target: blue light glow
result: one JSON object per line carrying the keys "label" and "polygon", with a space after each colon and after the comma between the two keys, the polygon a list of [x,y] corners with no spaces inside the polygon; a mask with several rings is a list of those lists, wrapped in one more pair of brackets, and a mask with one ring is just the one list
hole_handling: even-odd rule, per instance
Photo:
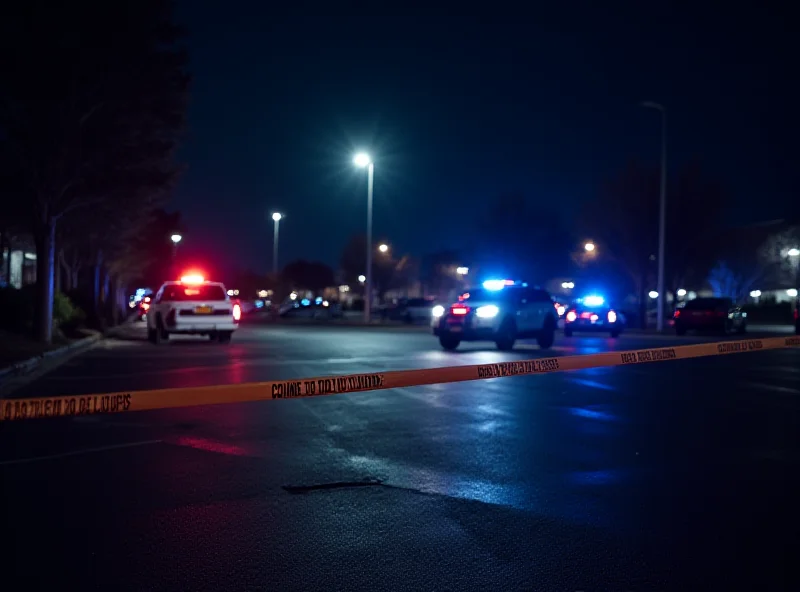
{"label": "blue light glow", "polygon": [[606,300],[601,296],[595,295],[591,295],[583,298],[583,303],[588,306],[602,306]]}
{"label": "blue light glow", "polygon": [[310,304],[310,300],[306,298],[303,298],[301,301],[301,305],[304,306],[309,306]]}
{"label": "blue light glow", "polygon": [[502,290],[504,287],[513,285],[515,283],[511,280],[491,279],[483,282],[483,286],[485,289],[495,291]]}
{"label": "blue light glow", "polygon": [[318,305],[322,304],[323,300],[322,297],[316,297],[315,300],[315,304]]}

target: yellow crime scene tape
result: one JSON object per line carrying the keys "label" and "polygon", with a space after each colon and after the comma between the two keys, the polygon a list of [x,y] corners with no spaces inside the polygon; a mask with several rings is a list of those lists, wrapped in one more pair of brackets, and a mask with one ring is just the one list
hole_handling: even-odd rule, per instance
{"label": "yellow crime scene tape", "polygon": [[116,413],[207,405],[320,396],[517,376],[532,375],[594,368],[619,366],[795,347],[800,347],[800,337],[786,337],[720,342],[659,348],[533,359],[496,363],[332,376],[252,383],[137,391],[62,397],[15,399],[3,400],[0,421]]}

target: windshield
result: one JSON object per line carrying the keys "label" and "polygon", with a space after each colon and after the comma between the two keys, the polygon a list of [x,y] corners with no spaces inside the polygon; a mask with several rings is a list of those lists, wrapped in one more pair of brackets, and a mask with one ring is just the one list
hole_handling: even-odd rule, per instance
{"label": "windshield", "polygon": [[724,298],[699,298],[688,301],[685,306],[685,309],[690,310],[719,310],[723,309],[727,310],[733,306],[732,300]]}
{"label": "windshield", "polygon": [[166,287],[162,297],[162,301],[224,301],[226,297],[224,290],[220,285],[203,285],[191,286],[175,285]]}
{"label": "windshield", "polygon": [[469,301],[508,301],[513,299],[515,295],[519,295],[519,290],[514,288],[507,288],[499,290],[488,290],[481,288],[476,289],[472,289],[460,296],[458,300]]}

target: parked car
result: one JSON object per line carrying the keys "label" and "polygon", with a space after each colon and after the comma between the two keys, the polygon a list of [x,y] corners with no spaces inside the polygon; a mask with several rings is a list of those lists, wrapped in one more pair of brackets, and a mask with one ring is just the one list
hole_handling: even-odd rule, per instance
{"label": "parked car", "polygon": [[686,302],[684,306],[677,308],[674,313],[674,324],[677,335],[685,335],[688,330],[709,330],[727,333],[746,333],[747,314],[729,298],[697,298]]}

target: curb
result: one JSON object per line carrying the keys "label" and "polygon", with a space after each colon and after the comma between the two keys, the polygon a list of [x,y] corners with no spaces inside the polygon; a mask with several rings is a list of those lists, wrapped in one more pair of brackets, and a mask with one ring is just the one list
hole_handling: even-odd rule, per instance
{"label": "curb", "polygon": [[17,377],[29,373],[46,360],[86,347],[105,337],[100,332],[75,341],[68,345],[48,351],[42,354],[12,365],[0,370],[0,381],[10,377]]}

